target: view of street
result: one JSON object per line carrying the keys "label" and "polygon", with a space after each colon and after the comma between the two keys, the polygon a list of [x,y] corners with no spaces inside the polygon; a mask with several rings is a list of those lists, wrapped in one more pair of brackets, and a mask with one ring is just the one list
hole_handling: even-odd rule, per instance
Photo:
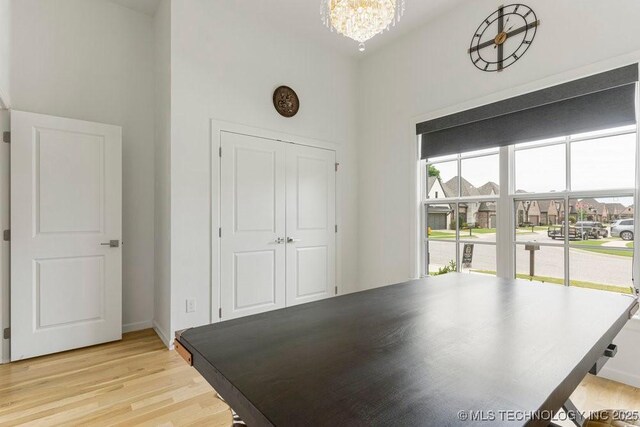
{"label": "view of street", "polygon": [[[602,238],[583,241],[572,241],[569,251],[570,279],[572,285],[576,286],[608,290],[627,293],[632,285],[632,251],[633,243],[616,238]],[[554,240],[547,236],[547,227],[534,227],[516,231],[516,273],[518,278],[560,284],[564,284],[564,253],[563,240]],[[479,274],[495,274],[496,264],[495,230],[461,230],[460,239],[474,241],[472,265],[462,265],[461,272]],[[455,231],[432,231],[429,246],[429,273],[433,274],[456,259]],[[542,246],[534,252],[534,277],[530,277],[530,253],[526,248],[526,243],[534,243],[552,244],[556,246]],[[464,244],[460,242],[460,255],[463,251]]]}

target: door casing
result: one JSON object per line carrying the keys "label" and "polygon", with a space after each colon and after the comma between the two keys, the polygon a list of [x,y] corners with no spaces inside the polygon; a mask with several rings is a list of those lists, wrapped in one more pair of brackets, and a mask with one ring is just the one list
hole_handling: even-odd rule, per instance
{"label": "door casing", "polygon": [[222,321],[219,315],[221,304],[220,244],[221,240],[218,233],[221,226],[221,174],[222,164],[220,155],[222,135],[223,132],[233,133],[275,141],[329,150],[335,152],[337,172],[336,176],[335,207],[335,221],[337,226],[335,255],[336,259],[336,275],[335,279],[337,296],[342,292],[342,266],[340,261],[342,252],[341,232],[342,206],[340,201],[342,192],[342,186],[340,170],[341,154],[341,146],[335,143],[293,135],[271,130],[258,128],[246,125],[219,120],[211,119],[211,202],[211,304],[210,323]]}

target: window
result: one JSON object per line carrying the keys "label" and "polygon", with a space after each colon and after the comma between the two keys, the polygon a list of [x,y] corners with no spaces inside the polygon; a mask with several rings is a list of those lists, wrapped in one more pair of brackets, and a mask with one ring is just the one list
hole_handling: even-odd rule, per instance
{"label": "window", "polygon": [[516,263],[516,277],[529,280],[625,293],[630,293],[632,288],[633,234],[634,196],[636,145],[635,126],[514,146],[515,189],[513,197],[515,231],[513,245]]}
{"label": "window", "polygon": [[[424,274],[434,275],[454,271],[473,274],[496,274],[499,265],[519,279],[623,293],[633,293],[632,275],[635,231],[635,197],[637,138],[635,125],[609,130],[518,144],[506,148],[467,153],[422,162],[424,193],[423,225]],[[510,256],[497,259],[497,245],[510,245]],[[499,188],[501,167],[504,174],[508,172],[508,188]],[[505,237],[500,237],[500,230],[504,231]]]}
{"label": "window", "polygon": [[425,265],[426,274],[435,275],[456,271],[477,274],[496,274],[497,201],[500,193],[499,186],[499,158],[498,149],[493,149],[430,160],[424,163],[424,190],[425,200],[423,217],[425,226],[424,241]]}

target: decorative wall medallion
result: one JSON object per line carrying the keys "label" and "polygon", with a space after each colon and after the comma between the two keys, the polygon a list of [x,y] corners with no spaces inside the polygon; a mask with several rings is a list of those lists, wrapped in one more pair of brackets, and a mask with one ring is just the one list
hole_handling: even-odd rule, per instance
{"label": "decorative wall medallion", "polygon": [[299,109],[299,99],[294,90],[286,86],[280,86],[274,91],[273,98],[273,104],[278,113],[285,117],[289,118],[295,116]]}
{"label": "decorative wall medallion", "polygon": [[512,4],[507,6],[502,6],[482,22],[474,34],[468,52],[474,65],[482,71],[490,72],[501,71],[513,64],[521,58],[533,43],[540,22],[532,9],[522,4]]}

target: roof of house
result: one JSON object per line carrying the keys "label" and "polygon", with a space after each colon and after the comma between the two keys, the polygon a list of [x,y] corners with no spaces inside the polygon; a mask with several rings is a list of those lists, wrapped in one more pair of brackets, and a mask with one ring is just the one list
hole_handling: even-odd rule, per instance
{"label": "roof of house", "polygon": [[[464,178],[456,177],[444,182],[438,177],[428,177],[428,191],[430,192],[435,182],[439,180],[446,198],[452,198],[457,197],[458,178],[460,181],[461,197],[466,197],[489,196],[499,194],[500,186],[494,182],[490,181],[479,187],[474,186]],[[602,203],[593,198],[588,198],[579,200],[570,206],[570,213],[576,213],[578,209],[595,209],[598,215],[618,215],[624,213],[634,213],[634,205],[627,207],[620,203]],[[539,200],[537,203],[541,213],[548,213],[552,204],[557,202],[557,200]],[[479,210],[484,211],[495,211],[495,203],[491,202],[481,204]],[[516,194],[525,194],[529,192],[524,190],[517,190]],[[560,201],[562,207],[565,203]]]}
{"label": "roof of house", "polygon": [[478,192],[479,191],[481,195],[498,195],[499,193],[500,186],[497,184],[493,182],[490,181],[478,188]]}
{"label": "roof of house", "polygon": [[444,190],[448,197],[457,197],[457,192],[458,180],[460,180],[460,187],[461,197],[467,197],[480,196],[481,194],[478,189],[465,179],[460,177],[455,177],[443,184]]}
{"label": "roof of house", "polygon": [[480,212],[496,212],[496,203],[494,202],[482,202],[479,207],[478,210]]}
{"label": "roof of house", "polygon": [[427,194],[430,192],[434,185],[439,179],[439,177],[431,176],[430,175],[427,179]]}

